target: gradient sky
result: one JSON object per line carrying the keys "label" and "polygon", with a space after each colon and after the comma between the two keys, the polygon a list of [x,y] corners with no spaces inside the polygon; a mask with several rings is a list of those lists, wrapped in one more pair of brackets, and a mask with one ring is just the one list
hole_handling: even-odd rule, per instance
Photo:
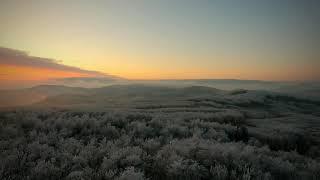
{"label": "gradient sky", "polygon": [[[94,76],[100,73],[104,73],[131,79],[207,79],[212,78],[274,80],[320,80],[320,44],[319,40],[320,30],[320,3],[315,0],[300,1],[296,0],[267,0],[263,1],[251,0],[156,0],[115,0],[111,1],[67,0],[0,0],[0,45],[5,53],[9,50],[24,54],[22,61],[37,60],[47,58],[51,62],[68,68],[56,69],[52,66],[46,67],[12,61],[7,55],[0,55],[0,80],[33,80],[60,77],[85,76]],[[74,69],[85,70],[80,72]],[[83,72],[90,69],[89,73]]]}

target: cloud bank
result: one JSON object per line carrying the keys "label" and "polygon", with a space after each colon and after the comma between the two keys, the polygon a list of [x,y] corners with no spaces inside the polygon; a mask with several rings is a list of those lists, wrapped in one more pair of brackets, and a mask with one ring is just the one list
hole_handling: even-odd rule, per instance
{"label": "cloud bank", "polygon": [[58,61],[54,59],[44,58],[42,57],[30,56],[27,52],[19,50],[2,47],[0,47],[0,65],[24,66],[38,68],[50,69],[54,70],[72,72],[84,74],[95,77],[116,77],[111,75],[110,75],[100,72],[87,70],[75,67],[61,64],[60,61]]}

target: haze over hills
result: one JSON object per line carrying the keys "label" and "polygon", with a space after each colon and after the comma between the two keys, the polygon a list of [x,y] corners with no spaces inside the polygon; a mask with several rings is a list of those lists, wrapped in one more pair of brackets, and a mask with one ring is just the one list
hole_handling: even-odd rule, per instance
{"label": "haze over hills", "polygon": [[[238,88],[231,90],[221,90],[207,86],[201,86],[197,85],[189,86],[190,81],[183,81],[178,84],[175,80],[175,84],[167,85],[173,81],[165,82],[164,81],[141,84],[130,84],[126,83],[118,85],[113,85],[96,88],[92,88],[74,87],[58,85],[41,85],[30,88],[13,90],[1,90],[0,98],[1,102],[1,107],[6,107],[23,106],[35,104],[42,105],[54,105],[59,106],[70,105],[89,104],[97,106],[102,105],[106,105],[110,100],[117,101],[125,101],[130,102],[134,101],[153,100],[153,103],[157,103],[157,101],[166,101],[183,100],[200,97],[205,98],[218,98],[231,96],[242,96],[248,99],[258,100],[258,99],[261,94],[265,96],[269,94],[274,94],[290,96],[293,98],[305,100],[319,100],[319,91],[317,91],[318,86],[311,87],[301,86],[298,84],[284,85],[279,89],[279,83],[245,81],[244,83],[254,84],[258,83],[269,87],[272,90],[260,90],[260,88],[249,90]],[[205,83],[210,84],[220,83],[225,84],[227,81],[235,84],[239,84],[238,87],[245,86],[238,80],[214,80],[210,81],[206,80]],[[204,84],[203,80],[197,81],[193,80],[193,84]],[[237,85],[232,85],[233,87],[237,87]]]}
{"label": "haze over hills", "polygon": [[169,97],[178,97],[182,96],[195,95],[199,93],[203,95],[207,95],[213,92],[220,91],[212,88],[202,87],[177,88],[175,87],[154,86],[140,85],[137,84],[133,85],[115,85],[99,88],[90,88],[72,87],[52,85],[44,85],[36,86],[31,88],[14,90],[2,90],[0,97],[2,103],[1,105],[2,107],[9,106],[13,106],[30,105],[36,102],[44,101],[48,101],[47,98],[53,99],[57,99],[62,96],[66,96],[66,98],[73,96],[87,96],[87,98],[93,98],[97,96],[114,98],[117,97],[124,97],[149,96],[155,97],[155,96],[168,98]]}
{"label": "haze over hills", "polygon": [[94,95],[96,96],[101,95],[110,97],[115,96],[130,96],[134,95],[147,96],[151,95],[156,96],[171,97],[190,96],[194,95],[205,96],[214,94],[215,91],[220,92],[238,90],[242,89],[247,90],[255,90],[281,93],[296,97],[298,98],[320,100],[320,82],[274,82],[268,81],[219,79],[209,80],[127,80],[119,78],[108,78],[102,77],[100,78],[66,78],[57,80],[53,85],[40,85],[29,88],[9,90],[0,90],[1,94],[0,95],[1,107],[10,106],[15,106],[28,105],[46,100],[46,98],[52,98],[56,96],[69,94],[70,96],[83,95]]}

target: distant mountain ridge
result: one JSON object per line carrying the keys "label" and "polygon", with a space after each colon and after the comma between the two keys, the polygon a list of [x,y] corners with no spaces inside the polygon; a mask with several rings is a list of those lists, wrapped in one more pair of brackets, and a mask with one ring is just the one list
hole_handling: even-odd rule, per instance
{"label": "distant mountain ridge", "polygon": [[54,85],[41,85],[30,88],[13,90],[0,90],[0,103],[1,101],[0,107],[13,106],[20,106],[29,105],[38,102],[47,98],[47,97],[59,95],[59,94],[74,93],[78,94],[79,93],[83,93],[88,91],[89,90],[85,88],[75,87],[70,87]]}
{"label": "distant mountain ridge", "polygon": [[[228,98],[232,101],[248,101],[262,99],[269,94],[273,94],[272,91],[237,89],[228,91],[206,86],[197,85],[187,86],[171,86],[155,84],[122,84],[117,85],[113,85],[97,88],[70,87],[59,85],[41,85],[30,88],[15,90],[0,90],[0,107],[28,106],[33,104],[38,106],[45,105],[47,106],[56,105],[89,104],[104,105],[112,102],[117,103],[147,101],[151,101],[155,102],[159,101],[178,101],[197,98],[213,98],[217,99],[222,98]],[[296,92],[300,92],[296,90],[294,93],[282,93],[286,91],[273,92],[281,95],[286,94],[289,96],[295,96]],[[319,97],[316,90],[317,86],[310,89],[314,88],[312,96]],[[302,98],[311,99],[302,95],[301,92],[297,98]],[[317,100],[317,98],[310,98],[313,100]]]}
{"label": "distant mountain ridge", "polygon": [[198,86],[194,86],[182,88],[167,87],[163,86],[158,86],[138,84],[134,84],[130,85],[114,85],[98,88],[66,87],[68,86],[54,85],[41,85],[30,88],[14,90],[1,90],[0,95],[1,107],[12,106],[20,106],[29,105],[43,101],[47,101],[63,97],[67,98],[73,96],[85,96],[89,98],[98,97],[96,96],[105,97],[135,97],[139,96],[141,97],[145,96],[150,97],[159,97],[164,96],[177,97],[188,96],[197,94],[204,95],[219,93],[224,91],[222,91],[214,88]]}
{"label": "distant mountain ridge", "polygon": [[[217,94],[226,94],[226,92],[235,95],[245,94],[249,90],[254,90],[281,93],[301,98],[313,100],[320,100],[320,82],[279,82],[252,80],[218,79],[179,80],[128,80],[112,76],[108,77],[103,77],[69,78],[59,79],[65,83],[50,85],[40,85],[29,88],[10,90],[0,90],[0,107],[15,106],[21,106],[30,105],[35,103],[39,104],[41,101],[45,101],[49,104],[49,100],[65,97],[64,103],[71,96],[79,102],[79,98],[75,98],[75,96],[83,96],[82,98],[85,102],[97,100],[105,98],[107,99],[118,97],[126,97],[127,99],[138,98],[142,99],[145,98],[176,98],[202,96],[209,96]],[[88,82],[93,84],[88,86]],[[86,100],[89,98],[93,98],[90,100]]]}

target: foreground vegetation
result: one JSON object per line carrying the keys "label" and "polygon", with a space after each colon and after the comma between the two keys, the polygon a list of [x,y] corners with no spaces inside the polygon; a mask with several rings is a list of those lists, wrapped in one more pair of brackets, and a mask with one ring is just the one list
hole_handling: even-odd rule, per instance
{"label": "foreground vegetation", "polygon": [[175,112],[152,111],[148,109],[136,111],[125,110],[100,112],[54,111],[42,111],[22,110],[1,112],[0,147],[0,179],[117,179],[121,180],[130,179],[142,179],[159,180],[166,179],[197,180],[213,179],[224,180],[241,179],[245,180],[254,179],[320,179],[320,164],[317,144],[308,134],[278,129],[278,134],[272,134],[258,130],[259,126],[253,124],[252,118],[258,116],[249,113],[229,111],[213,112]]}

